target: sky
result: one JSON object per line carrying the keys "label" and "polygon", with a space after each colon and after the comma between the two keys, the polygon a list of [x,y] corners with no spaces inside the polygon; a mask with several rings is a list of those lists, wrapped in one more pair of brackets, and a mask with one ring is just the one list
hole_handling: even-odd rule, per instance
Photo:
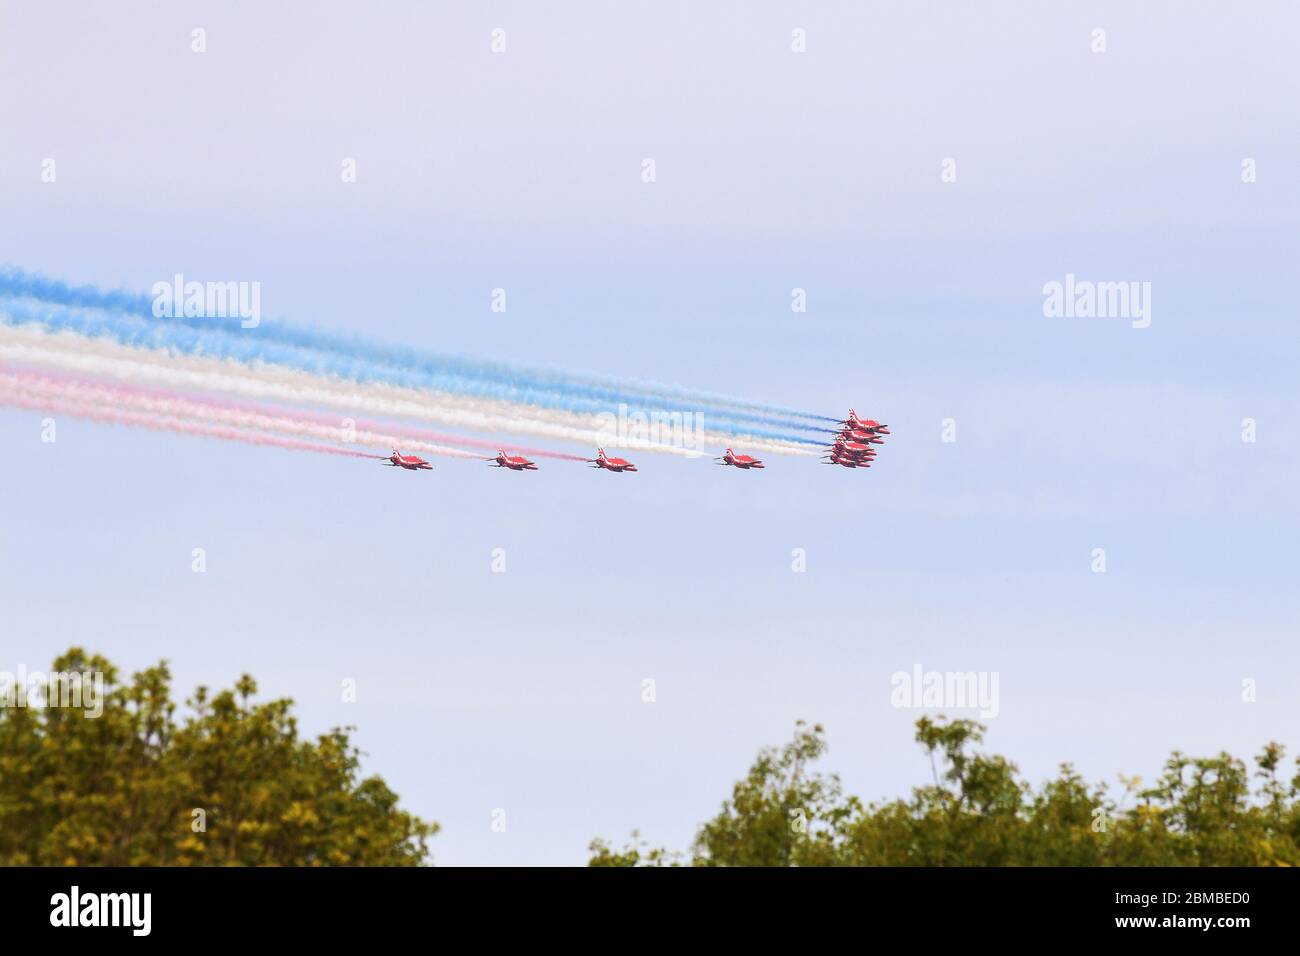
{"label": "sky", "polygon": [[[651,8],[591,3],[0,3],[0,263],[72,281],[143,292],[171,275],[261,282],[263,315],[422,349],[665,382],[839,416],[851,405],[894,431],[868,473],[786,457],[752,473],[651,454],[627,477],[555,460],[526,475],[441,459],[431,474],[62,419],[54,443],[41,442],[41,414],[0,408],[0,670],[37,669],[74,644],[103,653],[128,672],[167,658],[180,696],[253,673],[263,698],[293,697],[305,733],[353,724],[367,771],[382,774],[410,809],[443,825],[431,848],[437,865],[580,865],[594,836],[685,848],[762,747],[788,739],[798,718],[823,723],[831,745],[823,764],[866,800],[903,796],[931,773],[910,732],[922,710],[891,705],[891,675],[913,669],[998,673],[1000,700],[985,743],[1039,783],[1069,760],[1091,779],[1156,778],[1169,752],[1254,754],[1269,739],[1300,748],[1300,606],[1294,586],[1300,536],[1300,341],[1295,332],[1300,236],[1300,75],[1292,4],[660,3]],[[1079,280],[1150,283],[1150,320],[1045,316],[1044,284]],[[491,311],[492,289],[507,289],[507,312]]]}

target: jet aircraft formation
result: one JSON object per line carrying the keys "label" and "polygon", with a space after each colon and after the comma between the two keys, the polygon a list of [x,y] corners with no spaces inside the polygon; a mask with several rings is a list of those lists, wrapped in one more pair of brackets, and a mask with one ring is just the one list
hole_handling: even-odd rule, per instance
{"label": "jet aircraft formation", "polygon": [[[845,419],[658,382],[621,379],[602,372],[576,372],[510,364],[500,360],[437,354],[273,319],[248,336],[225,314],[206,314],[186,283],[185,310],[160,309],[157,295],[71,284],[0,265],[0,409],[41,410],[83,420],[299,452],[377,460],[394,471],[429,472],[435,456],[484,461],[505,472],[537,471],[545,459],[578,462],[611,474],[637,473],[637,464],[597,446],[618,442],[625,455],[650,451],[690,458],[705,457],[704,449],[725,449],[716,463],[740,471],[764,470],[768,456],[825,457],[828,463],[854,468],[869,467],[887,428],[850,410]],[[594,448],[595,458],[549,448],[506,446],[498,435],[533,435]],[[450,426],[454,434],[430,426]]]}
{"label": "jet aircraft formation", "polygon": [[[884,443],[883,436],[891,434],[888,427],[873,419],[861,419],[851,407],[847,419],[836,421],[840,427],[832,443],[824,446],[823,463],[853,469],[870,468],[877,454],[876,446]],[[597,448],[597,458],[584,460],[597,469],[615,473],[636,472],[638,467],[626,459],[608,456],[603,448]],[[511,456],[504,450],[499,450],[497,455],[484,459],[495,467],[518,471],[535,471],[538,467],[536,463],[523,456]],[[382,460],[385,464],[409,470],[432,470],[432,464],[414,455],[404,455],[395,447],[390,456],[371,456]],[[717,464],[743,470],[764,469],[763,461],[752,456],[734,452],[731,448],[727,448],[724,455],[714,459]]]}
{"label": "jet aircraft formation", "polygon": [[861,419],[851,407],[848,418],[839,422],[842,427],[831,444],[825,446],[826,454],[823,458],[823,463],[853,469],[870,467],[877,454],[875,446],[884,444],[884,435],[890,434],[889,427],[871,419]]}

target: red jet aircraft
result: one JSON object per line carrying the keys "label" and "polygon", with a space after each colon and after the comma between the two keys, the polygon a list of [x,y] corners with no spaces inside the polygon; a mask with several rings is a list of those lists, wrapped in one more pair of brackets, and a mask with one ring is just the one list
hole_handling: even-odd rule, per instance
{"label": "red jet aircraft", "polygon": [[849,408],[849,418],[838,423],[853,430],[889,435],[890,433],[888,427],[872,419],[860,419],[854,409]]}
{"label": "red jet aircraft", "polygon": [[823,460],[823,464],[839,465],[848,468],[867,468],[871,467],[871,463],[869,459],[862,459],[834,454]]}
{"label": "red jet aircraft", "polygon": [[602,448],[598,448],[598,458],[593,460],[585,460],[589,463],[595,464],[597,468],[608,470],[612,472],[637,472],[637,467],[625,459],[608,457]]}
{"label": "red jet aircraft", "polygon": [[[393,449],[391,456],[384,458],[388,466],[399,467],[409,470],[432,470],[432,465],[419,457],[411,455],[402,455],[398,449]],[[385,456],[377,456],[382,458]]]}
{"label": "red jet aircraft", "polygon": [[825,447],[829,452],[864,457],[874,457],[877,452],[868,445],[849,441],[839,437],[834,444]]}
{"label": "red jet aircraft", "polygon": [[861,443],[883,444],[885,440],[876,433],[857,430],[846,427],[838,433],[837,438],[849,441]]}
{"label": "red jet aircraft", "polygon": [[502,467],[517,471],[530,470],[537,470],[537,465],[533,462],[522,456],[507,456],[504,450],[499,450],[498,455],[484,460],[495,463],[495,467]]}
{"label": "red jet aircraft", "polygon": [[876,456],[875,450],[869,449],[862,451],[856,451],[848,447],[841,443],[828,448],[824,452],[824,457],[835,457],[870,462],[874,460]]}
{"label": "red jet aircraft", "polygon": [[748,470],[754,468],[760,469],[764,468],[762,461],[747,455],[737,455],[729,447],[723,457],[714,460],[719,464],[726,465]]}

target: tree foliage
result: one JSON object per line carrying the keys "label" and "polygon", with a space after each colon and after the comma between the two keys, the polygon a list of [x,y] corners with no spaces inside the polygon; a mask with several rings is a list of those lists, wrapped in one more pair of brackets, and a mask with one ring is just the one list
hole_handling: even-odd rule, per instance
{"label": "tree foliage", "polygon": [[75,647],[53,663],[53,673],[101,673],[104,683],[102,715],[61,707],[0,706],[0,865],[419,865],[427,855],[426,840],[439,829],[398,808],[398,797],[379,777],[360,777],[359,756],[345,729],[336,729],[312,741],[299,739],[290,699],[251,703],[257,688],[250,676],[213,695],[198,687],[184,718],[177,720],[166,663],[144,670],[123,684],[114,665]]}
{"label": "tree foliage", "polygon": [[838,775],[813,772],[809,766],[826,752],[824,729],[797,723],[793,740],[781,748],[765,748],[715,816],[703,824],[688,855],[651,848],[637,836],[621,850],[600,839],[592,842],[589,865],[804,866],[926,865],[937,866],[1049,866],[1300,865],[1300,774],[1282,780],[1283,747],[1270,742],[1255,759],[1253,779],[1244,762],[1224,752],[1213,758],[1191,758],[1174,751],[1156,785],[1143,789],[1140,779],[1120,777],[1121,793],[1114,799],[1105,784],[1089,784],[1068,764],[1037,790],[1019,777],[1018,768],[1004,757],[979,752],[985,728],[974,721],[941,718],[917,720],[915,738],[929,758],[933,782],[913,789],[910,798],[867,804],[843,793]]}

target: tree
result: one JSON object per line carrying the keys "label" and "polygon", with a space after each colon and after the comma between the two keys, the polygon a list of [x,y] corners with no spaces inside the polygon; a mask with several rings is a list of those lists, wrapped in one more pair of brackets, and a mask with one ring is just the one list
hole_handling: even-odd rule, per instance
{"label": "tree", "polygon": [[[1158,785],[1142,790],[1140,779],[1119,777],[1124,790],[1116,802],[1104,784],[1088,784],[1068,763],[1037,790],[1020,778],[1017,767],[1004,757],[977,752],[986,728],[974,721],[939,718],[917,720],[915,737],[929,759],[932,783],[913,789],[910,798],[867,804],[843,793],[839,777],[809,770],[826,751],[823,729],[797,723],[793,740],[782,749],[764,749],[717,815],[700,826],[688,862],[697,866],[932,865],[983,866],[1300,865],[1300,773],[1288,782],[1278,776],[1285,754],[1281,744],[1269,743],[1255,760],[1259,785],[1253,792],[1245,764],[1228,754],[1196,760],[1174,752]],[[662,865],[681,861],[681,855],[650,847],[634,833],[634,842],[618,851],[601,839],[591,843],[592,866]]]}
{"label": "tree", "polygon": [[76,648],[54,661],[51,675],[102,674],[102,714],[83,707],[51,706],[60,690],[52,677],[40,682],[32,702],[47,706],[18,706],[15,698],[0,706],[0,865],[420,865],[427,857],[427,841],[439,828],[398,808],[398,798],[379,777],[360,777],[358,750],[350,743],[349,728],[337,728],[313,741],[300,740],[290,699],[252,703],[257,687],[251,676],[214,695],[199,686],[179,722],[171,695],[171,676],[165,662],[136,674],[129,683],[120,683],[117,669],[109,661]]}

